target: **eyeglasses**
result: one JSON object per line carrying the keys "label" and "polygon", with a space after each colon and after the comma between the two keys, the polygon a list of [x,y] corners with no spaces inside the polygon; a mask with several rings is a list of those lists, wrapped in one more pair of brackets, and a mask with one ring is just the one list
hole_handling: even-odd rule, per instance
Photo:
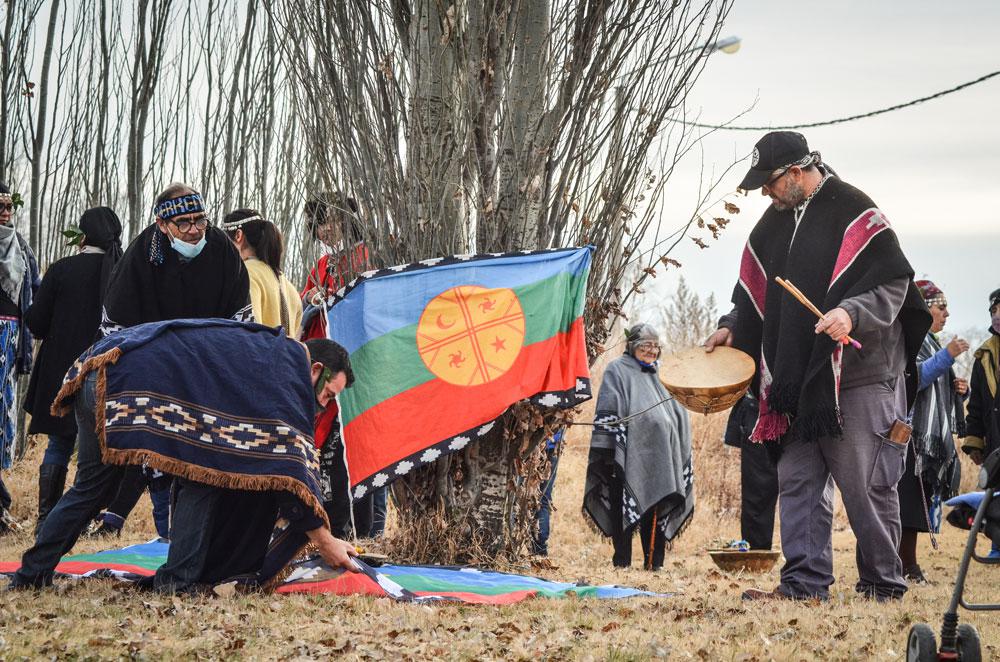
{"label": "eyeglasses", "polygon": [[209,218],[204,215],[200,217],[192,220],[189,219],[177,220],[170,219],[168,222],[176,226],[180,232],[185,233],[189,232],[193,226],[199,229],[205,229],[209,223]]}
{"label": "eyeglasses", "polygon": [[15,206],[11,203],[0,203],[0,211],[4,211],[13,212],[15,208]]}
{"label": "eyeglasses", "polygon": [[790,166],[788,167],[779,169],[770,177],[768,181],[763,184],[763,187],[767,188],[771,188],[774,184],[790,170]]}
{"label": "eyeglasses", "polygon": [[659,344],[655,343],[648,342],[644,342],[636,346],[636,349],[640,351],[651,352],[659,352],[661,348]]}

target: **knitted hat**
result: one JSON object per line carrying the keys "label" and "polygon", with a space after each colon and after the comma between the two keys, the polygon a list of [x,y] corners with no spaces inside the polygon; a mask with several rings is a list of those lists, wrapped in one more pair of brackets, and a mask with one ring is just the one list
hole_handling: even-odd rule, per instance
{"label": "knitted hat", "polygon": [[915,284],[919,290],[923,299],[928,306],[938,303],[937,298],[944,299],[944,292],[939,288],[930,280],[916,280]]}

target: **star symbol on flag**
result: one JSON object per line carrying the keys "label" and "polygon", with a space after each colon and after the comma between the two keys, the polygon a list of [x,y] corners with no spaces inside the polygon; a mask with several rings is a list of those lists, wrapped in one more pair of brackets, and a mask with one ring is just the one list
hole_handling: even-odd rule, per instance
{"label": "star symbol on flag", "polygon": [[499,337],[500,336],[495,336],[495,340],[492,344],[496,352],[500,352],[502,350],[506,349],[505,344],[506,340]]}

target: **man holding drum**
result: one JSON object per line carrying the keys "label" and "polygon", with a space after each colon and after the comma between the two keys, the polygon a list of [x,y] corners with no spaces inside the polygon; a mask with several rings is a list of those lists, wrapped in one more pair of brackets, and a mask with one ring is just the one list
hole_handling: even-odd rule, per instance
{"label": "man holding drum", "polygon": [[[886,218],[866,194],[839,179],[799,133],[783,131],[766,134],[755,146],[751,166],[739,187],[747,191],[759,188],[773,201],[751,233],[742,258],[733,311],[720,321],[720,328],[705,343],[708,351],[719,345],[732,345],[753,356],[758,366],[752,387],[761,407],[750,441],[780,445],[778,469],[782,547],[786,561],[775,591],[747,590],[743,599],[827,599],[832,582],[832,524],[834,480],[840,490],[857,541],[858,593],[880,600],[901,598],[907,589],[896,550],[901,535],[896,485],[903,471],[908,435],[900,424],[913,400],[916,382],[915,357],[931,320],[912,279],[913,272]],[[774,280],[779,277],[789,281],[824,313],[818,324],[813,313]],[[850,335],[862,348],[843,344]]]}

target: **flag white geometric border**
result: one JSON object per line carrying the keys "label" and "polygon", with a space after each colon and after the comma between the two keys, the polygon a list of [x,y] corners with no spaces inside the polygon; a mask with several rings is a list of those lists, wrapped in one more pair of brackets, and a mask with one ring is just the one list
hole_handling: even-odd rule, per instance
{"label": "flag white geometric border", "polygon": [[[406,475],[414,469],[433,463],[441,457],[463,449],[470,443],[484,437],[496,424],[497,418],[440,441],[435,444],[403,458],[384,469],[363,479],[351,488],[353,499],[361,499],[374,488],[381,488]],[[576,406],[592,397],[591,382],[589,378],[577,378],[575,387],[569,390],[540,392],[525,400],[541,407],[564,409]]]}

